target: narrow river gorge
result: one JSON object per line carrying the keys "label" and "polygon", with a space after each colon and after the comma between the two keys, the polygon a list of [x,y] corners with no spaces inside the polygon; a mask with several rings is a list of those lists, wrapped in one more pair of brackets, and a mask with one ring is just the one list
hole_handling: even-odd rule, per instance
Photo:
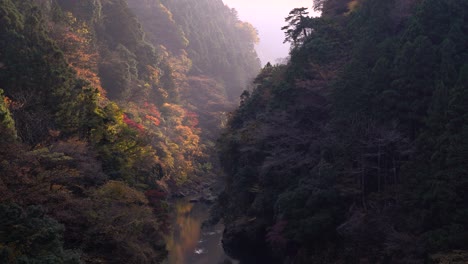
{"label": "narrow river gorge", "polygon": [[172,229],[166,238],[167,248],[169,254],[164,264],[205,264],[210,263],[214,264],[223,263],[238,263],[226,256],[222,247],[221,240],[224,227],[222,224],[202,228],[203,222],[209,218],[209,206],[203,203],[197,202],[198,203],[190,202],[189,198],[177,199],[173,204]]}

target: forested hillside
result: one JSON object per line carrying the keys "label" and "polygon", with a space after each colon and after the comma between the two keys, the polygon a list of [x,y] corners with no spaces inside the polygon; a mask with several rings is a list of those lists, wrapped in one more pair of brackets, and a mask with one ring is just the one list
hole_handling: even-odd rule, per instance
{"label": "forested hillside", "polygon": [[[169,206],[165,199],[182,186],[196,187],[199,182],[215,175],[214,141],[223,121],[223,116],[232,106],[234,101],[260,68],[253,46],[257,39],[256,32],[250,24],[239,21],[236,15],[219,0],[207,0],[194,2],[147,0],[0,0],[0,129],[0,263],[161,263],[167,254],[162,236],[170,227],[167,217]],[[217,20],[204,21],[204,12],[208,7]]]}
{"label": "forested hillside", "polygon": [[314,0],[315,8],[322,11],[322,17],[310,17],[305,8],[295,8],[285,20],[285,39],[293,45],[287,65],[266,65],[254,81],[254,88],[242,94],[240,107],[230,116],[228,127],[219,141],[221,163],[228,177],[226,189],[220,197],[220,209],[226,225],[223,242],[226,251],[232,256],[248,263],[468,263],[468,103],[468,2],[464,0]]}

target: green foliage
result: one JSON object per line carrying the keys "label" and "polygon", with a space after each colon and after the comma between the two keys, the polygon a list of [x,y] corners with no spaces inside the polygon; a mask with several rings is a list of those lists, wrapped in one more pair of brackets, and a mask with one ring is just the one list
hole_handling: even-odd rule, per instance
{"label": "green foliage", "polygon": [[286,39],[285,37],[284,43],[288,42],[292,42],[293,45],[296,46],[303,43],[304,39],[308,37],[312,29],[309,25],[312,20],[308,15],[307,8],[304,7],[300,8],[296,8],[289,12],[289,16],[285,18],[285,22],[288,22],[288,25],[280,28],[285,31]]}
{"label": "green foliage", "polygon": [[[70,12],[74,13],[79,19],[87,21],[95,22],[99,20],[102,13],[102,4],[100,0],[89,0],[77,1],[57,0],[56,3],[58,4],[59,8]],[[60,10],[55,10],[58,11]]]}
{"label": "green foliage", "polygon": [[[258,69],[259,63],[254,48],[259,36],[253,26],[238,19],[236,14],[219,1],[160,1],[94,0],[72,1],[0,0],[0,83],[1,87],[0,102],[0,201],[15,202],[24,206],[40,204],[49,213],[48,217],[29,214],[29,210],[18,209],[21,215],[16,221],[32,221],[45,226],[31,227],[31,231],[22,229],[25,240],[0,241],[1,263],[74,263],[75,257],[63,247],[80,250],[85,261],[96,263],[160,263],[166,254],[161,233],[168,228],[166,221],[167,207],[164,189],[175,189],[184,184],[198,185],[202,180],[216,175],[217,160],[208,154],[215,151],[213,142],[230,107],[229,100],[236,97]],[[40,234],[49,232],[51,244],[33,241],[37,230]],[[210,22],[204,19],[208,7],[216,19]],[[5,225],[14,231],[23,223]],[[10,231],[3,229],[1,240]]]}
{"label": "green foliage", "polygon": [[3,90],[0,89],[0,129],[3,141],[8,141],[16,139],[16,131],[14,121],[8,108],[8,105],[9,101],[3,95]]}
{"label": "green foliage", "polygon": [[2,6],[3,17],[9,18],[0,31],[0,45],[1,49],[0,60],[4,66],[0,70],[0,77],[5,94],[9,97],[16,106],[12,112],[15,119],[19,138],[28,143],[37,143],[46,138],[50,129],[62,129],[68,132],[75,132],[81,124],[79,117],[75,116],[73,109],[77,106],[76,101],[86,84],[76,79],[66,62],[61,51],[57,48],[49,37],[44,26],[45,20],[41,11],[32,1],[3,1]]}
{"label": "green foliage", "polygon": [[4,263],[32,263],[45,264],[53,263],[76,264],[81,263],[79,256],[75,251],[64,250],[63,246],[62,235],[65,229],[58,222],[46,216],[40,207],[31,206],[25,209],[15,204],[0,204],[0,220],[2,224],[0,227],[1,238],[0,236],[0,260]]}
{"label": "green foliage", "polygon": [[[466,160],[468,156],[466,141],[467,48],[466,23],[468,7],[466,1],[398,1],[352,1],[330,0],[314,2],[324,12],[321,18],[308,18],[303,8],[294,9],[286,21],[291,23],[284,28],[289,39],[295,43],[288,65],[280,67],[267,65],[256,78],[254,90],[242,94],[240,107],[232,114],[225,132],[219,141],[221,163],[228,177],[227,186],[220,200],[226,226],[225,245],[230,245],[239,237],[269,248],[261,253],[265,262],[273,256],[281,263],[422,263],[431,257],[435,263],[456,259],[457,252],[465,252],[467,248],[467,183]],[[252,230],[246,230],[240,220],[245,217],[251,221]],[[262,245],[254,234],[268,230]],[[227,250],[237,255],[242,254],[231,247]]]}
{"label": "green foliage", "polygon": [[158,0],[152,0],[143,2],[139,1],[128,1],[129,6],[135,13],[145,28],[147,33],[146,38],[147,40],[156,45],[162,45],[173,53],[178,54],[182,49],[186,48],[189,42],[179,24],[177,24],[170,10]]}
{"label": "green foliage", "polygon": [[[189,57],[193,63],[191,73],[197,75],[208,75],[222,80],[226,89],[226,93],[231,101],[235,100],[237,97],[253,78],[258,71],[260,66],[259,60],[255,52],[254,45],[258,40],[256,31],[250,24],[240,21],[237,16],[236,11],[229,8],[220,0],[212,1],[205,0],[196,2],[184,0],[164,0],[160,2],[172,13],[173,19],[180,27],[188,41],[188,45],[186,49]],[[210,18],[206,20],[206,14],[210,14]]]}
{"label": "green foliage", "polygon": [[94,224],[87,229],[86,240],[86,246],[92,251],[101,246],[106,246],[112,253],[108,252],[104,252],[112,262],[118,262],[125,261],[131,263],[160,263],[163,259],[166,253],[162,236],[161,235],[161,223],[155,218],[151,207],[147,206],[148,202],[144,194],[130,187],[122,182],[110,181],[93,192],[91,198],[93,202],[91,206],[85,209],[88,219]]}

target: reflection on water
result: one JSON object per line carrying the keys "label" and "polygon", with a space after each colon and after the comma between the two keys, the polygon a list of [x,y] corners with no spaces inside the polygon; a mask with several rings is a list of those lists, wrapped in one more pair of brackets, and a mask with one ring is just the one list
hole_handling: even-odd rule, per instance
{"label": "reflection on water", "polygon": [[225,255],[221,245],[221,239],[223,226],[219,225],[201,230],[201,225],[208,217],[208,206],[200,203],[191,203],[186,200],[179,200],[174,205],[174,210],[173,227],[171,233],[167,236],[166,241],[167,247],[169,254],[165,264],[215,264],[222,263],[227,258]]}

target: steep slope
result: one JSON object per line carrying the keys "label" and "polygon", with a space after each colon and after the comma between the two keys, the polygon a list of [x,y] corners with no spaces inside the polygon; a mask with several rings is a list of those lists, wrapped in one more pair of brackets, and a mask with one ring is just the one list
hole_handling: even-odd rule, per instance
{"label": "steep slope", "polygon": [[307,18],[300,9],[293,10],[286,29],[286,36],[293,44],[290,63],[283,66],[266,66],[255,81],[255,89],[243,94],[241,105],[231,116],[227,129],[219,142],[221,162],[228,177],[228,184],[220,199],[220,206],[226,226],[223,243],[227,252],[246,263],[461,263],[467,262],[468,228],[466,220],[468,202],[466,192],[468,182],[466,165],[467,149],[464,138],[466,109],[463,99],[467,91],[467,2],[458,0],[390,1],[365,0],[361,1],[316,1],[324,10],[322,18]]}
{"label": "steep slope", "polygon": [[[200,142],[205,153],[215,153],[214,143],[226,118],[226,113],[234,109],[238,97],[246,86],[260,69],[260,64],[254,49],[254,44],[258,39],[256,30],[248,23],[240,21],[234,11],[225,6],[220,0],[212,1],[169,1],[149,0],[143,1],[129,0],[129,5],[141,22],[147,38],[157,49],[169,66],[174,83],[179,95],[179,102],[188,110],[190,115],[196,115],[200,134]],[[200,164],[204,167],[218,168],[218,161],[215,155],[208,155]],[[207,9],[213,15],[206,17]],[[200,173],[206,175],[210,173],[205,170]],[[218,174],[212,174],[211,178],[215,178]]]}
{"label": "steep slope", "polygon": [[[200,126],[210,131],[215,128],[214,124],[222,112],[230,111],[245,87],[251,82],[260,68],[260,63],[253,46],[258,40],[257,32],[250,24],[239,20],[235,12],[223,4],[221,0],[209,1],[186,1],[172,0],[168,1],[150,0],[143,1],[130,0],[129,5],[141,21],[147,33],[147,38],[156,46],[161,48],[169,59],[172,68],[177,77],[177,84],[179,88],[182,101],[200,116]],[[208,138],[213,141],[216,133],[214,130]],[[211,13],[210,17],[205,16],[207,12]]]}
{"label": "steep slope", "polygon": [[[227,110],[229,105],[222,77],[215,75],[196,75],[190,73],[192,58],[183,50],[187,45],[183,30],[165,32],[164,26],[169,24],[172,29],[182,28],[163,5],[159,5],[152,10],[160,11],[162,24],[154,24],[151,31],[141,24],[134,4],[131,9],[126,0],[87,0],[79,1],[57,0],[0,0],[0,88],[0,177],[0,215],[2,235],[0,239],[0,263],[36,262],[85,263],[160,263],[166,254],[162,237],[170,226],[167,216],[169,208],[166,198],[183,184],[202,181],[206,175],[214,175],[210,143],[222,121],[218,114]],[[207,102],[199,98],[205,94],[211,100]],[[190,99],[191,93],[199,96]],[[253,50],[239,50],[245,53]]]}
{"label": "steep slope", "polygon": [[241,92],[253,79],[258,71],[260,66],[260,62],[254,48],[254,44],[259,40],[255,29],[251,24],[239,20],[236,11],[224,5],[221,0],[206,0],[198,1],[176,0],[162,0],[162,2],[173,13],[174,19],[181,27],[188,39],[187,52],[194,64],[190,72],[194,75],[207,75],[220,80],[225,87],[226,93],[230,100],[236,100]]}

